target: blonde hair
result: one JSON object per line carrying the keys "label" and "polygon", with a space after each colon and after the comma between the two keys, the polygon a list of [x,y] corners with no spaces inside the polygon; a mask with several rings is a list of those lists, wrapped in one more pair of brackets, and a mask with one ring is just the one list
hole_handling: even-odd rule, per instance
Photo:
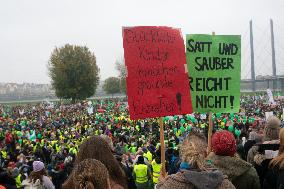
{"label": "blonde hair", "polygon": [[202,170],[206,170],[205,160],[206,156],[206,151],[207,147],[206,138],[202,135],[194,131],[191,131],[191,132],[188,136],[183,143],[180,148],[180,153],[181,159],[184,163],[185,162],[189,163],[190,167]]}
{"label": "blonde hair", "polygon": [[284,129],[283,127],[280,131],[279,137],[280,139],[280,144],[279,149],[278,156],[277,156],[273,159],[272,159],[270,163],[270,167],[276,167],[276,166],[280,168],[278,169],[284,169]]}

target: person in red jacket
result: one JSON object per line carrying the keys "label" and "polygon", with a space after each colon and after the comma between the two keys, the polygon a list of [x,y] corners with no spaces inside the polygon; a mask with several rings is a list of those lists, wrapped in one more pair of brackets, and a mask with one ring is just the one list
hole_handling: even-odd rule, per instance
{"label": "person in red jacket", "polygon": [[8,145],[12,143],[13,139],[13,138],[12,134],[8,131],[5,136],[5,141],[6,145]]}
{"label": "person in red jacket", "polygon": [[7,147],[7,150],[10,154],[14,149],[13,148],[13,143],[12,145],[13,141],[13,137],[11,132],[7,131],[6,135],[5,136],[5,143]]}

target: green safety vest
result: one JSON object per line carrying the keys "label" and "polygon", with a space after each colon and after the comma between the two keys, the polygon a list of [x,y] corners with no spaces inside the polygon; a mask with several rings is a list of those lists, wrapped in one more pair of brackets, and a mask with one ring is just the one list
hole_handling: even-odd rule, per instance
{"label": "green safety vest", "polygon": [[134,172],[136,176],[136,182],[139,183],[144,183],[148,181],[148,174],[146,173],[148,173],[147,169],[148,171],[147,165],[143,164],[137,164],[139,165],[135,165],[134,168]]}
{"label": "green safety vest", "polygon": [[140,129],[138,125],[135,127],[138,132],[140,131]]}
{"label": "green safety vest", "polygon": [[130,149],[131,153],[135,154],[137,152],[137,148],[132,146],[131,148],[130,146]]}
{"label": "green safety vest", "polygon": [[128,145],[125,145],[124,149],[125,153],[128,153],[129,151]]}
{"label": "green safety vest", "polygon": [[156,184],[158,183],[158,180],[159,178],[162,165],[161,164],[157,164],[154,159],[152,163],[153,175],[153,183]]}

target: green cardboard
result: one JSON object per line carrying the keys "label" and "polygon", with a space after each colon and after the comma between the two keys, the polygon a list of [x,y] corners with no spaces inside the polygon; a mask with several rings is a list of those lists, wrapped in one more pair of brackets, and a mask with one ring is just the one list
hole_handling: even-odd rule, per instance
{"label": "green cardboard", "polygon": [[187,64],[191,94],[193,110],[197,112],[205,113],[210,111],[214,113],[235,113],[239,112],[240,104],[240,91],[241,69],[241,35],[216,35],[194,34],[190,34],[186,36],[186,52]]}

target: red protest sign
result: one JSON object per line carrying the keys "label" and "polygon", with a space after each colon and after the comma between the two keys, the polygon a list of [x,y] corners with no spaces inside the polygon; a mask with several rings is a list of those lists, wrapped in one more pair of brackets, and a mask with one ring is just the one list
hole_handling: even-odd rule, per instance
{"label": "red protest sign", "polygon": [[127,27],[123,28],[123,41],[125,62],[128,74],[127,75],[127,88],[129,109],[131,119],[139,119],[191,113],[192,109],[188,77],[187,73],[185,72],[186,60],[184,42],[180,30],[168,27],[140,26],[142,27]]}

